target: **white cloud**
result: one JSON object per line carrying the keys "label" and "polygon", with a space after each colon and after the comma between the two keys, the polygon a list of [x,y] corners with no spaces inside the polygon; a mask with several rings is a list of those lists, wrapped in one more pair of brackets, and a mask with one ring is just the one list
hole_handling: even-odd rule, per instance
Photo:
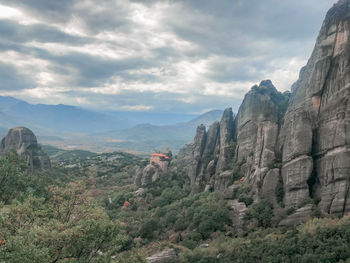
{"label": "white cloud", "polygon": [[298,79],[299,72],[302,67],[306,65],[307,61],[306,59],[298,57],[293,57],[293,58],[281,60],[278,60],[271,62],[274,66],[278,68],[274,71],[268,74],[267,73],[267,78],[269,78],[273,80],[275,86],[281,91],[291,90],[290,89],[291,85]]}
{"label": "white cloud", "polygon": [[5,5],[0,4],[0,19],[9,19],[14,20],[21,24],[26,25],[34,24],[39,22],[38,20],[26,14],[15,8],[9,7]]}
{"label": "white cloud", "polygon": [[[299,70],[306,62],[311,44],[304,45],[306,39],[312,39],[317,32],[303,31],[305,26],[293,20],[294,16],[285,17],[279,21],[272,19],[273,15],[280,15],[289,6],[304,8],[294,17],[299,20],[301,14],[313,14],[308,19],[314,24],[320,24],[329,0],[309,0],[317,4],[317,8],[310,4],[286,2],[278,2],[277,8],[261,12],[261,8],[277,1],[270,0],[265,4],[254,0],[255,5],[250,5],[245,1],[233,2],[229,0],[220,2],[172,1],[156,1],[150,2],[124,0],[99,2],[88,0],[75,1],[71,4],[60,3],[55,9],[43,2],[44,10],[33,0],[7,1],[8,5],[0,4],[0,19],[6,19],[22,25],[22,32],[27,32],[27,26],[34,25],[46,26],[44,38],[28,36],[24,39],[7,41],[6,36],[1,36],[0,45],[5,43],[13,46],[13,50],[0,51],[0,62],[14,67],[18,73],[18,78],[24,77],[33,81],[33,87],[25,87],[20,91],[1,91],[1,94],[8,94],[33,101],[49,103],[64,103],[97,108],[117,108],[127,110],[158,110],[158,105],[170,104],[169,108],[177,108],[179,112],[185,104],[189,112],[192,104],[196,112],[209,108],[222,107],[221,101],[240,100],[251,86],[263,79],[271,79],[279,90],[287,90],[297,78]],[[67,40],[61,41],[55,32],[50,33],[47,26],[67,36]],[[300,36],[290,33],[300,29]]]}
{"label": "white cloud", "polygon": [[155,106],[141,105],[123,105],[125,106],[121,106],[119,109],[127,111],[149,111],[155,108],[153,107]]}

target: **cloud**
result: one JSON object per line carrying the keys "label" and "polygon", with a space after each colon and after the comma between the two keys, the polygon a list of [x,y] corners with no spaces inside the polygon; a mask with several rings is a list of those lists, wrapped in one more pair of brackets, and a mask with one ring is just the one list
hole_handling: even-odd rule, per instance
{"label": "cloud", "polygon": [[231,106],[236,110],[245,93],[254,83],[270,78],[281,91],[287,90],[297,78],[300,67],[305,64],[310,54],[324,15],[334,0],[287,1],[273,0],[260,1],[256,0],[218,1],[172,0],[109,0],[97,2],[90,0],[62,0],[58,1],[36,0],[4,0],[0,5],[0,94],[15,96],[35,103],[63,103],[83,106],[87,108],[141,111],[201,112],[206,109],[223,108]]}
{"label": "cloud", "polygon": [[9,64],[0,63],[0,80],[1,78],[0,85],[0,91],[7,90],[19,90],[23,88],[21,87],[30,87],[34,86],[34,83],[28,78],[27,77],[20,74],[15,67],[8,65]]}

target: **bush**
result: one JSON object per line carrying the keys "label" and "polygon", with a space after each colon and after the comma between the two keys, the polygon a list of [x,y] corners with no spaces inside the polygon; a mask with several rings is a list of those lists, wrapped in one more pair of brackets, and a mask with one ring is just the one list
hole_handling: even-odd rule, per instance
{"label": "bush", "polygon": [[283,206],[284,194],[284,187],[282,175],[279,175],[278,181],[275,189],[275,193],[277,202],[282,206]]}
{"label": "bush", "polygon": [[154,231],[155,231],[159,228],[158,221],[154,219],[151,219],[147,221],[142,225],[141,226],[139,232],[139,234],[142,238],[153,239],[153,237]]}
{"label": "bush", "polygon": [[243,202],[247,205],[245,206],[250,206],[253,202],[254,201],[249,192],[250,192],[250,188],[248,187],[244,187],[242,186],[235,190],[233,197],[234,199],[238,199],[239,202]]}
{"label": "bush", "polygon": [[247,212],[245,216],[245,223],[246,225],[250,225],[252,227],[258,227],[267,228],[272,226],[273,212],[273,207],[271,203],[269,201],[265,200],[261,200],[261,201],[253,205]]}

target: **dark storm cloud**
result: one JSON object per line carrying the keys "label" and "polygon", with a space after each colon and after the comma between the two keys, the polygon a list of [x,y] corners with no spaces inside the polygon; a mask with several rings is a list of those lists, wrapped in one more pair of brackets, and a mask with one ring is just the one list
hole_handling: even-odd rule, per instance
{"label": "dark storm cloud", "polygon": [[[1,90],[6,90],[8,94],[39,102],[76,104],[94,108],[103,108],[187,112],[200,112],[206,109],[232,107],[236,108],[250,86],[266,78],[272,78],[278,88],[286,90],[297,77],[298,71],[310,54],[324,15],[335,0],[315,0],[291,1],[269,0],[222,0],[218,1],[204,0],[153,1],[131,0],[108,0],[104,1],[82,0],[5,0],[0,3],[0,66]],[[10,8],[1,12],[1,6]]]}

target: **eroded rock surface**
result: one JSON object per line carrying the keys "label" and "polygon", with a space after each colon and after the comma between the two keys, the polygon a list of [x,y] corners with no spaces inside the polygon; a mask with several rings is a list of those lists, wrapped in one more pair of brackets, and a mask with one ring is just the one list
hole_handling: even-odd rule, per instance
{"label": "eroded rock surface", "polygon": [[293,214],[282,220],[279,224],[279,226],[294,226],[301,223],[306,221],[309,216],[311,215],[312,211],[312,205],[310,204],[308,204],[296,210]]}
{"label": "eroded rock surface", "polygon": [[146,186],[155,181],[159,178],[161,171],[160,167],[156,165],[152,164],[148,164],[143,170],[141,174],[140,172],[138,176],[141,178],[136,180],[138,181],[135,182],[139,183],[140,181],[140,184],[136,186]]}
{"label": "eroded rock surface", "polygon": [[350,0],[338,2],[327,14],[318,37],[314,51],[306,67],[301,70],[299,80],[294,84],[291,100],[285,118],[285,123],[282,131],[283,143],[283,165],[282,172],[286,188],[286,206],[294,206],[305,197],[316,197],[322,199],[319,205],[323,212],[341,216],[350,210],[350,206],[348,202],[349,196],[350,155],[349,146],[350,110],[349,106],[350,92],[350,44],[349,40],[350,30]]}
{"label": "eroded rock surface", "polygon": [[[287,209],[297,207],[307,199],[314,199],[322,212],[337,216],[342,216],[350,211],[350,0],[341,0],[329,10],[324,21],[311,57],[305,67],[301,69],[299,78],[291,89],[291,93],[279,93],[269,80],[262,81],[259,85],[254,86],[246,95],[235,118],[233,118],[231,108],[226,110],[220,123],[212,124],[207,133],[204,126],[199,127],[194,143],[188,145],[180,151],[178,159],[187,170],[193,192],[208,190],[222,191],[225,196],[233,196],[230,190],[232,179],[238,180],[240,175],[242,184],[248,188],[255,202],[263,198],[269,200],[276,208],[282,201]],[[296,218],[302,218],[308,209],[304,208],[297,212]],[[278,193],[280,200],[276,200],[276,187],[283,189]],[[298,221],[291,216],[290,221]]]}
{"label": "eroded rock surface", "polygon": [[244,219],[247,209],[245,203],[237,201],[238,200],[228,200],[227,204],[229,209],[230,209],[230,214],[232,222],[232,225],[235,226],[236,229],[239,235],[244,223]]}
{"label": "eroded rock surface", "polygon": [[175,250],[171,248],[169,248],[160,252],[149,257],[147,257],[148,262],[153,263],[175,263],[177,258],[177,255]]}
{"label": "eroded rock surface", "polygon": [[48,156],[41,148],[37,143],[37,139],[33,132],[29,129],[24,127],[17,127],[9,130],[7,136],[2,139],[0,146],[0,156],[5,156],[12,150],[16,151],[20,155],[25,158],[29,165],[29,169],[32,173],[34,170],[43,171],[51,171],[51,164],[50,160]]}
{"label": "eroded rock surface", "polygon": [[[276,164],[280,162],[280,154],[277,147],[278,137],[280,127],[283,121],[283,116],[289,97],[289,93],[283,94],[277,91],[270,80],[266,80],[261,82],[259,86],[254,86],[246,95],[240,107],[236,118],[237,128],[237,134],[236,161],[240,166],[243,174],[247,183],[252,186],[254,196],[259,194],[258,184],[267,186],[271,184],[271,173],[268,177],[268,182],[263,181],[271,169],[274,169]],[[280,172],[275,170],[273,176]]]}
{"label": "eroded rock surface", "polygon": [[233,114],[231,108],[227,108],[224,112],[223,116],[220,122],[216,122],[211,125],[207,131],[205,125],[200,125],[197,129],[196,135],[193,143],[188,144],[182,148],[179,152],[177,160],[177,165],[184,169],[190,179],[191,185],[191,190],[192,194],[202,191],[206,188],[213,188],[217,185],[221,185],[221,183],[215,181],[217,175],[221,174],[226,168],[228,164],[232,159],[234,152],[233,140],[234,132]]}

